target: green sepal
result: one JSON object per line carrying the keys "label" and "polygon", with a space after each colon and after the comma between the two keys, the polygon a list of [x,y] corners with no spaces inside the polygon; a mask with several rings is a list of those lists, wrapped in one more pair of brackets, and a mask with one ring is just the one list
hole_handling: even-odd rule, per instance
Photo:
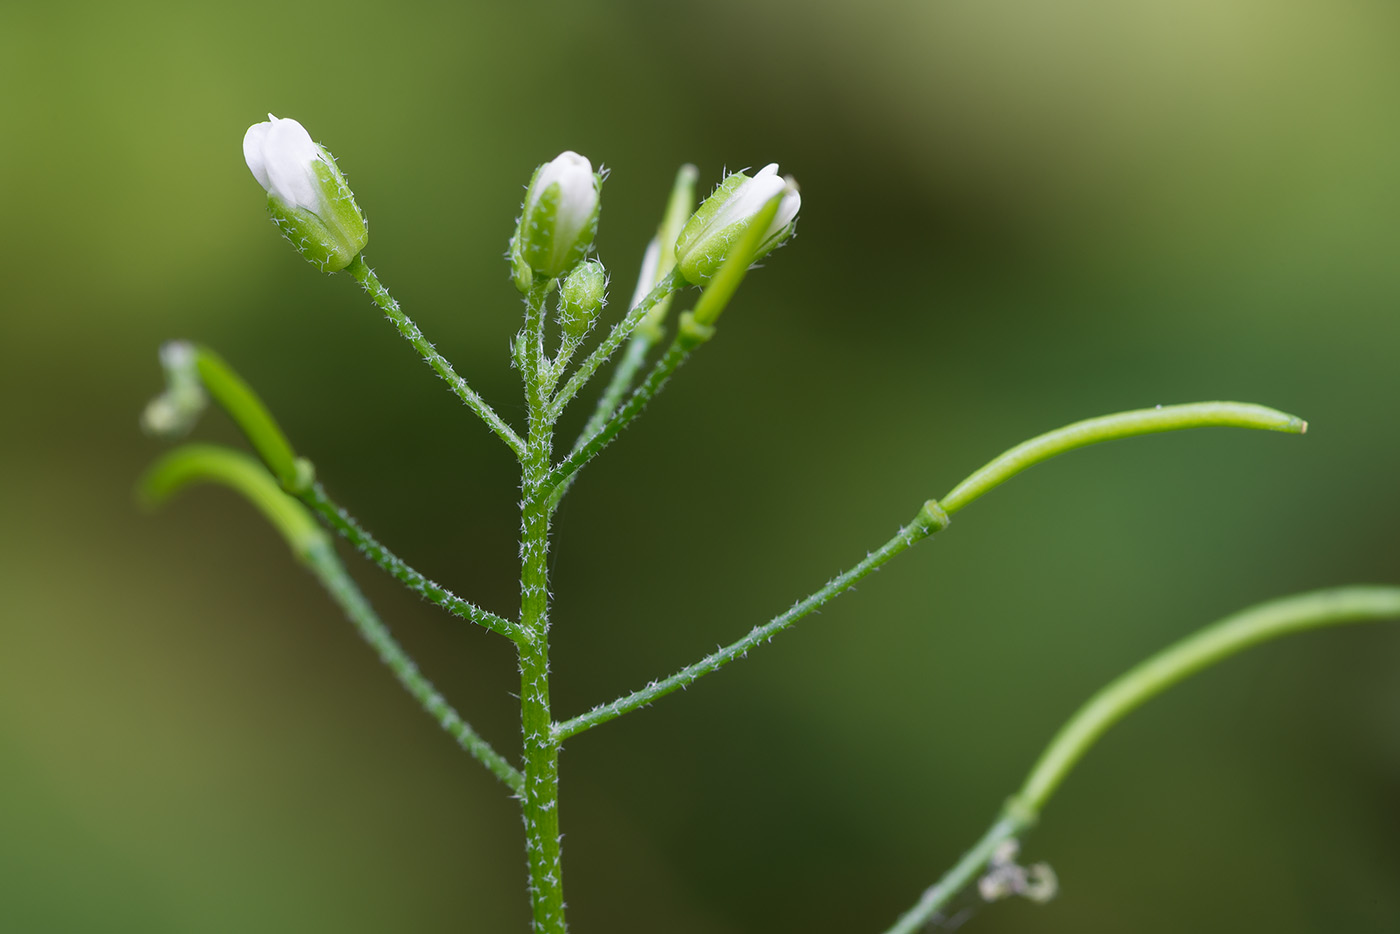
{"label": "green sepal", "polygon": [[[688,282],[694,285],[704,285],[716,274],[736,244],[753,223],[752,217],[742,219],[719,230],[709,229],[713,220],[740,186],[751,179],[741,172],[729,175],[695,212],[680,233],[675,246],[676,266]],[[750,264],[762,258],[786,241],[795,230],[795,223],[791,223],[757,246],[748,260]]]}
{"label": "green sepal", "polygon": [[596,260],[587,260],[574,268],[561,284],[558,321],[565,332],[576,339],[581,338],[591,327],[604,303],[606,295],[607,277],[603,264]]}
{"label": "green sepal", "polygon": [[[526,198],[526,210],[522,216],[516,239],[520,260],[536,274],[556,278],[569,271],[587,256],[596,235],[600,213],[602,177],[600,173],[594,173],[594,187],[598,197],[591,214],[577,234],[567,243],[558,238],[557,219],[562,187],[556,182],[551,184],[534,198],[533,192],[543,165],[533,174]],[[520,277],[518,270],[516,276],[518,289]]]}
{"label": "green sepal", "polygon": [[309,261],[323,272],[334,272],[345,268],[366,247],[368,238],[367,223],[342,175],[327,152],[327,161],[317,160],[313,167],[322,195],[322,206],[320,214],[288,205],[271,193],[268,197],[268,210],[274,222],[289,242]]}

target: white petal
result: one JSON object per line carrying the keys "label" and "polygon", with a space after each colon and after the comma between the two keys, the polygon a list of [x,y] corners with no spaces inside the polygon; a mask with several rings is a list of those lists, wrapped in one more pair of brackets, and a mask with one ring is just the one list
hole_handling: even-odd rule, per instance
{"label": "white petal", "polygon": [[253,125],[246,131],[243,143],[243,151],[246,163],[260,185],[266,190],[270,190],[270,186],[263,151],[267,135],[272,127],[271,122],[262,122]]}
{"label": "white petal", "polygon": [[314,170],[314,163],[322,158],[321,151],[301,124],[293,119],[276,119],[264,139],[263,153],[269,184],[268,190],[289,205],[315,212],[322,210],[322,199],[319,183]]}
{"label": "white petal", "polygon": [[801,202],[801,196],[794,181],[790,178],[786,180],[786,185],[783,197],[779,204],[777,212],[765,235],[765,240],[772,237],[793,222],[800,208]]}
{"label": "white petal", "polygon": [[655,286],[660,258],[660,242],[656,237],[649,242],[645,251],[635,291],[628,308],[636,308]]}
{"label": "white petal", "polygon": [[739,186],[711,220],[709,229],[719,231],[750,218],[761,209],[766,203],[785,189],[786,183],[776,175],[778,167],[776,163],[770,164]]}

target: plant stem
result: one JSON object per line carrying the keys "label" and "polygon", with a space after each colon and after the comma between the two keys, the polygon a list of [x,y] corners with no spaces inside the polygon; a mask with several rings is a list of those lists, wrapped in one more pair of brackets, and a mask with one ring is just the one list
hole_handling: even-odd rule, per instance
{"label": "plant stem", "polygon": [[1295,416],[1255,404],[1228,402],[1203,402],[1128,411],[1080,421],[1038,436],[1009,449],[962,481],[939,501],[949,516],[1018,473],[1062,453],[1096,443],[1146,434],[1210,426],[1238,427],[1304,434],[1308,424]]}
{"label": "plant stem", "polygon": [[[555,726],[555,733],[561,740],[645,705],[745,655],[752,648],[841,593],[873,569],[906,549],[910,544],[947,525],[948,516],[1027,468],[1064,452],[1095,443],[1150,433],[1210,426],[1234,426],[1303,434],[1307,422],[1270,408],[1245,403],[1215,402],[1179,405],[1124,412],[1078,422],[1036,437],[1007,451],[962,481],[942,500],[928,500],[919,517],[877,552],[773,620],[752,630],[749,635],[666,678]],[[933,527],[899,547],[893,547],[922,521],[930,521]]]}
{"label": "plant stem", "polygon": [[562,462],[552,470],[545,482],[551,493],[551,505],[557,505],[576,471],[595,456],[638,416],[649,402],[659,393],[676,369],[685,362],[696,345],[682,335],[677,337],[665,354],[654,366],[642,384],[632,394],[625,405],[580,445]]}
{"label": "plant stem", "polygon": [[584,360],[566,383],[549,402],[548,415],[552,425],[567,404],[597,370],[633,332],[653,307],[686,284],[678,272],[673,270],[656,284],[648,296],[627,312],[626,316],[614,326],[607,336]]}
{"label": "plant stem", "polygon": [[392,636],[341,565],[328,541],[310,550],[305,561],[333,598],[401,684],[459,745],[482,763],[499,779],[519,795],[524,791],[524,777],[462,718],[436,689]]}
{"label": "plant stem", "polygon": [[518,641],[525,779],[522,798],[533,927],[536,934],[564,934],[565,927],[558,803],[558,742],[553,735],[549,685],[548,638],[549,624],[548,545],[551,512],[546,481],[550,471],[553,427],[542,383],[544,359],[542,340],[545,289],[532,289],[528,299],[522,358],[529,415],[529,427],[522,464],[521,626],[529,638]]}
{"label": "plant stem", "polygon": [[522,791],[524,777],[489,745],[446,701],[387,630],[340,563],[327,534],[299,501],[281,489],[267,469],[249,454],[215,445],[188,444],[169,452],[148,470],[139,486],[141,497],[148,505],[157,505],[194,482],[217,482],[234,490],[259,509],[288,543],[296,557],[312,571],[411,696],[464,748],[518,794]]}
{"label": "plant stem", "polygon": [[465,403],[508,445],[519,459],[524,456],[524,445],[520,438],[470,386],[424,336],[420,329],[402,310],[365,262],[361,253],[345,268],[361,285],[366,292],[422,357],[448,384],[460,399]]}
{"label": "plant stem", "polygon": [[460,597],[420,573],[383,545],[343,508],[329,498],[321,484],[317,483],[300,498],[326,520],[330,526],[365,556],[409,589],[455,616],[468,620],[517,641],[522,635],[520,624],[491,613]]}
{"label": "plant stem", "polygon": [[999,842],[1019,835],[1035,823],[1051,797],[1073,767],[1108,728],[1148,700],[1194,674],[1248,648],[1290,633],[1346,623],[1377,621],[1400,618],[1400,586],[1352,586],[1305,593],[1263,603],[1223,619],[1162,650],[1104,687],[1082,706],[1056,734],[1029,773],[1019,792],[1008,801],[1005,811],[985,836],[885,934],[911,934],[931,919],[985,867]]}
{"label": "plant stem", "polygon": [[769,622],[755,628],[746,636],[672,675],[607,704],[601,705],[581,715],[555,725],[554,734],[559,741],[616,718],[681,688],[743,656],[752,648],[772,637],[847,590],[866,576],[919,541],[946,526],[947,518],[940,512],[935,512],[936,504],[929,504],[913,520],[898,531],[895,536],[852,568],[834,578],[824,586]]}
{"label": "plant stem", "polygon": [[1000,818],[987,832],[944,876],[938,883],[925,891],[918,902],[887,930],[886,934],[916,934],[924,928],[948,902],[973,881],[989,862],[1000,844],[1021,834],[1027,827],[1016,817],[1007,815]]}
{"label": "plant stem", "polygon": [[[686,163],[680,167],[675,177],[663,219],[644,257],[638,280],[638,295],[634,296],[635,305],[652,289],[656,278],[667,275],[673,268],[675,259],[674,244],[682,228],[694,209],[694,188],[699,174],[695,166]],[[663,333],[662,324],[670,303],[669,296],[657,302],[637,328],[586,426],[574,446],[574,451],[600,429],[622,401],[652,346],[659,341]]]}
{"label": "plant stem", "polygon": [[1164,649],[1110,683],[1083,705],[1055,736],[1033,768],[1016,798],[1029,812],[1038,814],[1075,764],[1107,729],[1140,705],[1193,674],[1253,646],[1288,634],[1337,624],[1384,620],[1400,616],[1400,588],[1381,586],[1356,586],[1317,591],[1265,602],[1221,620]]}

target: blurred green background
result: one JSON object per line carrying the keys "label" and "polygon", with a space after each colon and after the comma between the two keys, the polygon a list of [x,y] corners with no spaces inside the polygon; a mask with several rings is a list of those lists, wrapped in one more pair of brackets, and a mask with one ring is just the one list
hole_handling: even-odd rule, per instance
{"label": "blurred green background", "polygon": [[[257,515],[226,492],[201,488],[152,517],[133,506],[132,481],[163,448],[137,431],[137,413],[161,385],[155,350],[172,336],[208,342],[256,385],[333,493],[411,563],[492,609],[509,613],[517,586],[514,464],[343,276],[322,277],[279,240],[240,154],[241,134],[268,111],[297,118],[336,153],[372,223],[368,258],[433,340],[509,419],[523,410],[506,349],[520,311],[502,255],[530,169],[568,147],[610,166],[599,243],[620,312],[677,164],[695,161],[706,189],[729,169],[777,160],[803,184],[801,236],[749,280],[713,341],[620,444],[591,466],[562,509],[555,538],[556,706],[566,716],[674,669],[782,609],[881,542],[923,502],[1011,443],[1076,418],[1144,405],[1221,398],[1271,403],[1312,421],[1306,438],[1219,430],[1144,439],[1071,455],[1035,470],[959,516],[953,527],[744,663],[570,745],[563,760],[567,895],[578,932],[880,931],[980,833],[1057,725],[1100,684],[1167,642],[1251,602],[1320,585],[1400,581],[1400,261],[1400,7],[1390,0],[1004,0],[613,3],[24,3],[0,5],[0,247],[4,279],[0,363],[0,930],[32,932],[525,931],[520,822],[513,801],[415,709]],[[988,932],[1396,931],[1400,912],[1400,626],[1301,636],[1229,663],[1151,704],[1098,746],[1052,804],[1025,852],[1059,870],[1058,901],[985,907],[966,929]],[[489,739],[514,749],[514,662],[504,640],[456,624],[352,558],[351,570],[427,671]],[[216,413],[197,436],[238,442]]]}

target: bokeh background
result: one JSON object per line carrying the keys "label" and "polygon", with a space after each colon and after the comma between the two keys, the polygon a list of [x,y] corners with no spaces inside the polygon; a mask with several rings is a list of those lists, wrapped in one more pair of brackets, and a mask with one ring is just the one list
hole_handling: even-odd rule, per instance
{"label": "bokeh background", "polygon": [[[1095,688],[1158,647],[1250,602],[1327,584],[1400,581],[1400,170],[1400,7],[1389,0],[949,0],[295,4],[254,3],[7,3],[0,7],[0,322],[0,930],[32,932],[525,931],[524,862],[515,803],[413,707],[259,517],[225,491],[201,488],[151,516],[134,506],[132,482],[163,447],[137,431],[139,409],[160,387],[157,345],[182,336],[213,345],[259,389],[332,492],[411,563],[493,609],[509,613],[516,594],[514,462],[404,346],[346,276],[320,276],[278,238],[239,151],[242,131],[269,111],[300,119],[338,155],[371,221],[370,260],[430,336],[508,418],[523,414],[506,346],[520,319],[502,255],[530,169],[568,147],[610,166],[599,243],[620,312],[677,164],[695,161],[707,188],[729,169],[778,161],[803,184],[801,236],[748,282],[712,341],[625,439],[586,471],[557,523],[555,700],[564,715],[612,697],[738,636],[883,542],[920,504],[1011,443],[1071,420],[1128,407],[1225,397],[1274,404],[1312,421],[1306,438],[1217,430],[1136,440],[1067,456],[1014,481],[817,617],[691,691],[572,742],[563,759],[567,894],[577,932],[880,931],[980,833],[1058,724]],[[1298,637],[1214,669],[1140,711],[1094,750],[1051,805],[1025,853],[1058,869],[1064,892],[1053,904],[984,907],[965,929],[989,932],[1395,931],[1400,919],[1400,627],[1373,626]],[[461,710],[502,749],[516,745],[514,661],[504,641],[442,616],[349,555],[367,594]],[[239,443],[216,412],[196,436]]]}

